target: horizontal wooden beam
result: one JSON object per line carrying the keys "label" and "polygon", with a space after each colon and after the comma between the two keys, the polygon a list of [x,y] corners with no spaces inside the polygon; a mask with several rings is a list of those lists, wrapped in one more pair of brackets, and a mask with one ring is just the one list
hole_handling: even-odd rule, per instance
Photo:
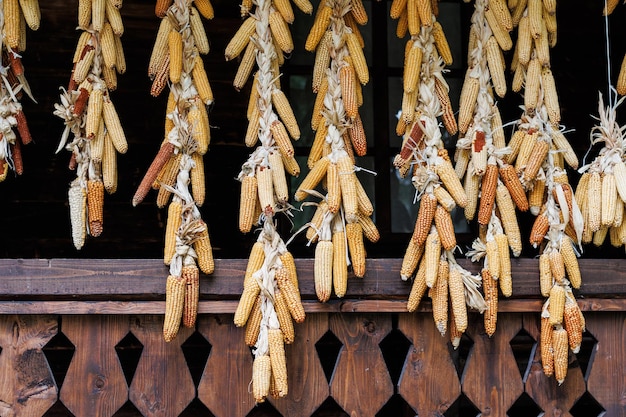
{"label": "horizontal wooden beam", "polygon": [[[97,315],[97,314],[120,315],[164,314],[165,302],[161,301],[0,301],[0,315],[17,314]],[[344,300],[332,300],[326,303],[321,303],[311,300],[303,302],[305,311],[310,314],[321,313],[406,313],[406,300],[368,300],[346,299]],[[535,299],[503,299],[499,301],[498,311],[504,313],[518,313],[533,312],[540,313],[544,301]],[[599,311],[606,312],[626,311],[626,298],[614,299],[594,299],[577,300],[581,310],[595,312]],[[221,301],[217,300],[204,300],[199,302],[199,314],[234,314],[238,302],[234,300]],[[418,312],[432,312],[430,301],[426,301],[420,305]]]}
{"label": "horizontal wooden beam", "polygon": [[[165,280],[169,270],[159,259],[0,259],[0,301],[155,301],[164,300]],[[349,279],[346,299],[404,301],[410,291],[411,283],[400,280],[401,259],[368,259],[366,276],[362,279],[353,277]],[[577,297],[596,298],[626,298],[626,259],[579,259],[583,282],[580,291],[576,291]],[[247,261],[243,259],[217,259],[214,274],[201,277],[201,300],[237,300],[242,290],[242,283]],[[538,260],[525,258],[512,260],[513,278],[513,299],[533,299],[540,300]],[[315,300],[312,259],[296,259],[302,297],[306,300]],[[479,272],[479,265],[460,258],[459,264],[474,272]]]}

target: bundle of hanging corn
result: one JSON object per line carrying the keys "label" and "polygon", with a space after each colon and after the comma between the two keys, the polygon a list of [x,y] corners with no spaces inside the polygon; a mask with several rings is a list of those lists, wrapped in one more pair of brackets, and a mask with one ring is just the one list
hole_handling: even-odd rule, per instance
{"label": "bundle of hanging corn", "polygon": [[40,22],[40,12],[38,0],[29,0],[23,1],[11,0],[2,2],[0,13],[0,42],[2,57],[2,66],[0,86],[0,182],[6,180],[9,170],[13,170],[16,175],[22,175],[23,169],[22,146],[29,144],[32,140],[26,119],[20,101],[24,92],[34,101],[29,85],[25,77],[20,55],[26,48],[26,26],[33,30],[38,30]]}
{"label": "bundle of hanging corn", "polygon": [[[308,164],[311,170],[299,186],[295,194],[295,201],[302,201],[310,195],[321,199],[307,231],[309,243],[316,242],[314,275],[317,298],[322,302],[328,301],[333,290],[339,298],[346,294],[349,264],[356,277],[362,278],[366,271],[366,257],[363,237],[374,243],[379,239],[379,233],[371,218],[373,206],[357,176],[354,155],[363,156],[367,151],[366,137],[358,109],[362,102],[361,86],[369,82],[369,72],[363,52],[363,40],[357,26],[367,23],[368,18],[361,0],[325,0],[320,3],[315,20],[306,40],[305,50],[316,51],[312,88],[317,95],[313,110],[312,127],[316,134],[308,159]],[[327,191],[325,196],[314,189],[323,182]]]}
{"label": "bundle of hanging corn", "polygon": [[530,211],[537,216],[530,233],[530,243],[535,247],[540,246],[541,254],[539,260],[541,293],[547,298],[542,314],[541,354],[545,375],[554,375],[560,385],[566,376],[568,361],[568,339],[572,350],[576,351],[582,336],[581,315],[571,289],[580,287],[580,274],[574,246],[580,243],[583,226],[583,218],[565,171],[564,162],[576,170],[579,161],[560,128],[560,111],[554,79],[550,67],[550,57],[549,48],[556,43],[555,1],[528,0],[527,2],[518,2],[513,12],[513,24],[519,23],[516,50],[512,66],[514,71],[513,90],[519,92],[524,85],[524,110],[509,145],[510,153],[506,155],[506,162],[514,165],[520,181],[527,192]]}
{"label": "bundle of hanging corn", "polygon": [[[428,0],[394,1],[391,6],[391,18],[399,17],[398,36],[403,37],[407,28],[411,35],[406,47],[404,75],[404,93],[401,113],[398,124],[398,133],[404,136],[400,154],[395,157],[394,164],[403,177],[411,172],[413,184],[420,199],[420,206],[413,234],[406,251],[401,268],[401,276],[404,281],[411,278],[417,269],[407,306],[408,311],[415,311],[428,289],[433,305],[433,317],[438,330],[445,336],[449,325],[452,343],[455,348],[459,345],[461,336],[467,327],[467,305],[482,312],[485,308],[485,302],[479,291],[480,277],[474,276],[457,264],[453,252],[457,244],[451,213],[456,206],[466,207],[467,197],[445,150],[437,117],[442,116],[446,128],[450,134],[456,134],[457,127],[448,95],[449,88],[443,77],[443,65],[451,63],[452,57],[442,29]],[[448,303],[450,297],[451,303],[449,310]]]}
{"label": "bundle of hanging corn", "polygon": [[[227,46],[225,53],[227,61],[244,53],[233,85],[239,90],[244,86],[255,64],[259,67],[254,77],[248,111],[249,126],[245,141],[249,147],[259,144],[243,165],[238,179],[242,181],[239,224],[241,232],[249,232],[254,224],[261,224],[261,232],[251,251],[244,280],[243,291],[234,318],[234,324],[239,327],[246,326],[245,341],[253,349],[252,392],[256,402],[264,402],[268,395],[278,398],[286,396],[288,392],[286,361],[284,345],[294,342],[293,321],[300,323],[306,318],[299,294],[297,276],[294,260],[276,229],[274,217],[279,212],[289,213],[290,207],[285,169],[295,177],[300,173],[290,138],[298,140],[300,133],[294,114],[285,94],[281,91],[279,66],[283,63],[283,53],[291,53],[294,44],[287,24],[293,22],[293,11],[289,1],[255,0],[254,4],[242,4],[242,9],[250,13]],[[295,4],[309,12],[312,8],[300,1]]]}
{"label": "bundle of hanging corn", "polygon": [[104,190],[111,194],[117,190],[117,170],[116,153],[126,154],[128,144],[110,94],[117,86],[117,73],[123,74],[127,69],[121,39],[124,29],[120,13],[121,1],[105,0],[80,0],[78,6],[78,28],[82,30],[73,59],[73,69],[67,90],[61,87],[60,104],[55,104],[54,114],[64,120],[65,128],[56,153],[64,149],[71,152],[69,168],[76,171],[76,178],[71,182],[68,194],[73,243],[78,250],[83,246],[87,234],[96,237],[103,232],[103,214]]}
{"label": "bundle of hanging corn", "polygon": [[457,175],[463,180],[468,202],[465,208],[465,218],[470,221],[477,217],[480,233],[467,255],[475,261],[485,258],[482,273],[484,291],[488,306],[484,319],[486,333],[490,336],[495,332],[497,319],[498,286],[505,297],[512,296],[512,281],[509,247],[514,256],[519,256],[522,248],[521,236],[515,212],[515,207],[522,211],[528,211],[528,202],[523,188],[513,166],[505,162],[507,151],[501,117],[493,94],[503,98],[507,90],[504,71],[504,58],[502,52],[512,49],[512,41],[509,34],[513,27],[512,18],[506,3],[501,0],[476,0],[471,22],[468,52],[468,67],[460,97],[459,126],[460,135],[455,156]]}
{"label": "bundle of hanging corn", "polygon": [[149,75],[153,80],[151,92],[153,96],[159,95],[167,84],[170,88],[165,121],[165,137],[158,152],[137,189],[132,201],[133,207],[142,202],[151,188],[158,189],[157,206],[161,208],[169,204],[165,234],[164,263],[171,268],[166,285],[166,306],[163,332],[165,340],[169,342],[175,338],[181,323],[186,327],[194,327],[197,314],[199,291],[199,271],[210,275],[214,269],[214,263],[207,225],[202,219],[198,207],[203,204],[205,197],[204,167],[202,156],[206,153],[210,140],[209,123],[206,106],[212,104],[213,97],[201,56],[209,52],[209,43],[199,14],[209,19],[213,17],[212,5],[206,1],[195,1],[193,7],[190,0],[170,1],[157,1],[155,12],[162,19],[150,60]]}

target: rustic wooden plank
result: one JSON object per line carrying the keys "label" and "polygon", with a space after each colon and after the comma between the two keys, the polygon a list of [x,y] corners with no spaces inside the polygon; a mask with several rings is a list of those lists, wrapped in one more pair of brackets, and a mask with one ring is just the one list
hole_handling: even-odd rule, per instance
{"label": "rustic wooden plank", "polygon": [[130,400],[144,417],[176,417],[188,406],[195,396],[195,387],[181,347],[182,343],[193,333],[193,329],[181,327],[177,336],[172,342],[165,342],[163,336],[163,316],[135,316],[130,318],[130,330],[143,345],[142,353],[130,387]]}
{"label": "rustic wooden plank", "polygon": [[330,316],[330,329],[343,344],[333,374],[330,391],[332,396],[340,407],[350,415],[366,417],[374,417],[394,393],[393,385],[378,343],[391,331],[391,317],[383,314],[359,314],[349,315],[335,314]]}
{"label": "rustic wooden plank", "polygon": [[509,341],[518,333],[522,326],[521,316],[516,314],[501,314],[498,319],[497,330],[490,339],[485,332],[481,320],[473,320],[467,332],[474,344],[466,363],[462,384],[463,391],[471,402],[482,412],[481,416],[500,417],[506,417],[507,411],[523,391],[523,383]]}
{"label": "rustic wooden plank", "polygon": [[416,410],[418,415],[431,416],[442,415],[459,396],[461,392],[461,385],[452,359],[448,353],[448,337],[442,337],[434,324],[431,314],[415,314],[407,313],[399,315],[398,328],[413,344],[409,349],[398,386],[398,393]]}
{"label": "rustic wooden plank", "polygon": [[72,413],[76,417],[111,417],[128,399],[128,387],[114,346],[129,332],[128,316],[100,315],[72,315],[62,317],[63,332],[76,348],[66,376],[60,392],[60,397],[64,404]]}
{"label": "rustic wooden plank", "polygon": [[56,317],[50,316],[15,316],[0,316],[0,345],[2,349],[0,356],[0,414],[4,417],[29,416],[36,417],[42,416],[57,400],[58,390],[49,366],[42,349],[58,331],[58,322]]}
{"label": "rustic wooden plank", "polygon": [[315,347],[316,342],[329,330],[328,314],[313,314],[307,316],[304,323],[295,325],[295,338],[294,343],[286,346],[288,381],[289,393],[286,397],[279,399],[269,398],[269,400],[284,417],[309,417],[325,401],[329,394],[329,387]]}
{"label": "rustic wooden plank", "polygon": [[584,378],[580,366],[571,366],[575,358],[574,354],[570,352],[569,360],[570,366],[565,380],[562,385],[558,385],[554,376],[548,377],[544,374],[541,361],[540,342],[540,316],[537,314],[525,314],[523,317],[523,327],[537,342],[528,372],[527,378],[525,382],[525,389],[527,393],[539,406],[544,412],[544,417],[571,417],[570,410],[575,403],[584,393],[586,389]]}
{"label": "rustic wooden plank", "polygon": [[588,372],[587,384],[589,393],[595,398],[606,411],[606,416],[617,416],[622,417],[626,416],[626,353],[625,349],[626,343],[626,313],[615,314],[595,313],[586,315],[586,325],[589,332],[596,338],[598,342],[595,348],[595,353],[592,357],[591,368]]}
{"label": "rustic wooden plank", "polygon": [[255,405],[255,401],[249,390],[249,386],[252,376],[252,355],[249,348],[244,341],[244,329],[235,327],[232,313],[207,317],[202,315],[198,319],[198,331],[211,343],[211,350],[198,389],[198,397],[216,417],[245,416]]}

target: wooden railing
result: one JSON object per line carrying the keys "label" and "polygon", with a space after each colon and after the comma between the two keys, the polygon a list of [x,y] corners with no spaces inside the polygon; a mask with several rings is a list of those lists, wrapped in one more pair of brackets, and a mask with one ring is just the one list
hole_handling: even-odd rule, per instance
{"label": "wooden railing", "polygon": [[[257,406],[249,392],[253,357],[243,341],[243,330],[233,326],[232,318],[242,286],[246,260],[217,260],[215,275],[202,277],[200,313],[196,329],[182,329],[174,342],[165,343],[162,336],[165,278],[168,271],[159,260],[1,260],[0,268],[0,416],[218,416],[477,416],[576,416],[626,416],[626,260],[580,260],[584,283],[577,296],[586,318],[587,328],[580,354],[571,354],[568,375],[563,386],[543,375],[537,347],[539,315],[543,300],[539,295],[537,260],[513,260],[513,298],[500,301],[497,331],[491,339],[485,335],[480,314],[470,314],[470,325],[458,350],[452,349],[447,337],[442,337],[434,326],[428,301],[414,314],[406,313],[406,299],[412,283],[399,280],[400,259],[371,259],[364,279],[350,278],[347,297],[322,304],[316,301],[312,276],[313,260],[297,260],[300,288],[308,315],[304,323],[296,326],[296,341],[287,347],[289,396]],[[464,263],[469,270],[477,267]]]}

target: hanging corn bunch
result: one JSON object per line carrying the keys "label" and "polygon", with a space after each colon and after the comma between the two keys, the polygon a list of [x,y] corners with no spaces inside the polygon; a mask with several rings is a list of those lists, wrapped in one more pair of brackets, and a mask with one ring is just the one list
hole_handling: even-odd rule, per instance
{"label": "hanging corn bunch", "polygon": [[127,70],[121,39],[124,30],[119,9],[122,3],[111,0],[80,0],[77,27],[82,30],[73,59],[73,69],[67,90],[61,88],[60,104],[55,104],[54,114],[64,120],[65,128],[56,153],[64,148],[71,152],[69,168],[76,171],[76,179],[71,182],[68,194],[73,243],[77,249],[82,248],[87,234],[96,237],[103,232],[103,216],[104,190],[111,194],[117,190],[117,153],[124,154],[129,147],[110,94],[117,86],[117,73],[122,74]]}
{"label": "hanging corn bunch", "polygon": [[[293,51],[293,43],[288,24],[293,22],[293,11],[289,1],[256,0],[242,3],[244,21],[226,48],[225,55],[227,61],[243,54],[233,85],[238,90],[244,87],[256,63],[258,70],[254,77],[247,115],[249,124],[245,142],[249,148],[259,144],[243,165],[239,178],[242,184],[241,189],[239,228],[244,233],[249,232],[254,224],[260,224],[261,232],[251,251],[244,280],[243,291],[234,318],[235,326],[246,326],[245,341],[253,350],[252,392],[256,402],[264,402],[268,394],[278,399],[288,394],[287,373],[284,345],[294,342],[293,321],[300,323],[306,316],[301,303],[294,260],[277,231],[274,219],[275,213],[289,211],[286,171],[293,176],[299,175],[300,169],[294,157],[294,149],[290,139],[298,140],[300,133],[293,111],[285,95],[280,89],[279,68],[284,59],[283,54]],[[304,11],[312,11],[301,1],[295,1],[296,5]]]}
{"label": "hanging corn bunch", "polygon": [[454,347],[458,347],[463,333],[467,327],[467,306],[482,312],[486,309],[485,301],[479,291],[480,277],[474,276],[457,264],[453,254],[456,244],[456,238],[451,213],[454,208],[467,206],[467,196],[453,168],[442,140],[437,118],[441,116],[445,127],[451,135],[458,131],[448,95],[449,88],[443,77],[443,66],[451,63],[452,57],[442,29],[428,0],[404,1],[394,0],[391,6],[391,17],[400,19],[398,25],[398,37],[404,37],[406,29],[412,35],[406,46],[404,76],[404,93],[401,114],[399,118],[397,133],[404,136],[401,152],[394,158],[394,164],[402,176],[412,173],[412,182],[421,201],[412,237],[405,253],[401,269],[401,279],[406,280],[415,275],[407,306],[408,311],[415,311],[427,290],[433,304],[433,317],[440,334],[445,335],[449,327],[451,340]]}
{"label": "hanging corn bunch", "polygon": [[503,98],[507,90],[505,79],[503,51],[511,50],[512,42],[509,32],[513,29],[512,17],[505,2],[501,0],[476,0],[471,22],[468,51],[468,67],[461,93],[458,125],[460,135],[455,156],[457,174],[463,181],[468,203],[464,210],[466,220],[471,221],[477,217],[480,233],[468,254],[474,262],[484,258],[484,268],[482,273],[484,293],[489,305],[484,317],[485,328],[489,337],[495,332],[497,316],[498,286],[505,298],[512,294],[512,283],[509,247],[514,256],[519,256],[522,248],[521,236],[515,213],[516,206],[522,211],[529,210],[525,192],[513,167],[505,161],[507,153],[501,117],[493,94]]}
{"label": "hanging corn bunch", "polygon": [[23,169],[22,146],[29,144],[32,140],[25,115],[24,115],[20,101],[24,92],[34,101],[29,85],[25,77],[20,55],[26,48],[26,26],[33,30],[38,30],[40,22],[40,13],[38,0],[19,1],[14,0],[2,2],[0,13],[0,41],[2,57],[2,66],[0,88],[0,182],[7,178],[9,170],[13,170],[16,175],[22,175]]}
{"label": "hanging corn bunch", "polygon": [[560,111],[554,79],[550,67],[550,47],[556,43],[556,3],[537,0],[517,3],[512,12],[513,25],[518,25],[518,34],[516,50],[512,65],[514,71],[513,90],[517,92],[524,86],[524,110],[509,144],[510,152],[506,157],[506,162],[514,166],[520,181],[527,193],[530,211],[537,216],[531,230],[529,239],[534,248],[540,246],[539,271],[542,296],[548,297],[542,313],[542,361],[546,375],[554,374],[559,384],[565,379],[568,363],[568,341],[571,349],[577,352],[584,326],[565,323],[565,310],[571,315],[570,323],[580,323],[581,315],[572,293],[572,288],[580,288],[580,274],[574,248],[575,244],[580,244],[583,230],[583,218],[565,171],[565,162],[574,169],[578,168],[578,158],[560,128]]}
{"label": "hanging corn bunch", "polygon": [[[361,86],[369,82],[369,73],[363,52],[363,42],[358,26],[367,23],[368,18],[361,0],[326,0],[321,2],[313,25],[306,40],[305,50],[316,51],[312,88],[317,95],[313,110],[312,127],[316,134],[308,159],[308,165],[311,170],[299,186],[295,194],[295,201],[301,201],[311,195],[321,198],[307,232],[308,242],[316,242],[314,275],[317,297],[322,302],[328,301],[333,290],[338,297],[344,297],[347,288],[348,268],[351,264],[355,277],[363,278],[366,271],[366,260],[364,237],[373,243],[379,239],[379,233],[371,218],[373,206],[357,176],[354,155],[363,156],[367,151],[366,137],[358,109],[362,102]],[[324,195],[314,190],[321,182],[328,192]]]}
{"label": "hanging corn bunch", "polygon": [[215,268],[207,225],[202,219],[198,207],[204,203],[205,191],[203,156],[208,148],[210,136],[207,108],[214,101],[201,56],[209,52],[208,41],[200,16],[213,18],[212,5],[206,1],[195,1],[193,7],[190,0],[157,1],[155,12],[162,19],[150,60],[148,73],[153,80],[151,94],[157,97],[168,84],[170,88],[165,121],[165,137],[158,152],[137,189],[132,201],[133,207],[142,202],[152,187],[158,190],[157,207],[162,208],[168,206],[164,248],[164,263],[170,267],[166,288],[166,304],[164,328],[164,339],[169,342],[176,337],[181,322],[186,327],[194,327],[197,314],[199,291],[199,271],[210,275]]}

